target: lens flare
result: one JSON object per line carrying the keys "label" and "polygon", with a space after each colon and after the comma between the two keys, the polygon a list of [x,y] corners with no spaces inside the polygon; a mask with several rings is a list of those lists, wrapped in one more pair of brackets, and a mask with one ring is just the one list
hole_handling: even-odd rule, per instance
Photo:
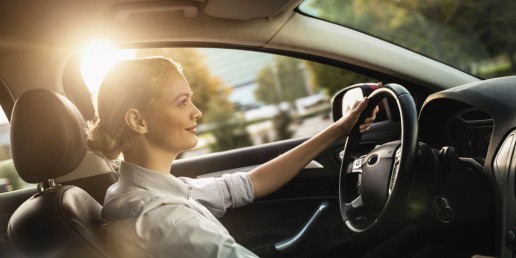
{"label": "lens flare", "polygon": [[136,50],[132,49],[116,49],[108,40],[95,40],[87,44],[82,48],[81,57],[81,72],[84,80],[91,93],[95,96],[100,86],[102,81],[111,67],[118,62],[129,59],[134,59]]}

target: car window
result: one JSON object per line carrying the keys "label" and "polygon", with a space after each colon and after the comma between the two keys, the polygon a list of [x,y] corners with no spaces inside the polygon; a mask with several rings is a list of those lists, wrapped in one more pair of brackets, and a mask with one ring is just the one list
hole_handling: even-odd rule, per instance
{"label": "car window", "polygon": [[367,1],[362,0],[340,1],[306,0],[299,6],[299,10],[303,13],[357,30],[391,42],[482,78],[491,78],[516,74],[516,61],[514,51],[516,38],[512,32],[516,23],[516,19],[513,13],[516,6],[516,1],[494,1],[488,0],[466,1],[455,0],[443,1],[385,1],[381,0]]}
{"label": "car window", "polygon": [[[132,57],[166,56],[178,62],[183,66],[184,73],[194,93],[193,98],[194,103],[204,113],[198,127],[199,145],[194,149],[181,155],[185,157],[233,149],[289,139],[309,137],[315,134],[331,123],[331,98],[335,92],[346,86],[359,82],[371,82],[376,80],[349,71],[326,65],[290,57],[265,53],[241,50],[198,48],[170,48],[166,49],[151,49],[133,50]],[[105,60],[106,54],[99,55],[100,52],[92,52],[84,56],[81,69],[87,83],[94,95],[102,79],[91,80],[99,74],[105,75],[105,71],[93,71],[102,65],[95,65],[97,59],[110,64],[115,63]],[[111,54],[116,60],[121,55]],[[126,58],[129,51],[125,51]]]}
{"label": "car window", "polygon": [[10,126],[7,118],[2,108],[0,106],[0,193],[17,190],[34,186],[25,182],[19,177],[15,169],[12,159],[10,144]]}

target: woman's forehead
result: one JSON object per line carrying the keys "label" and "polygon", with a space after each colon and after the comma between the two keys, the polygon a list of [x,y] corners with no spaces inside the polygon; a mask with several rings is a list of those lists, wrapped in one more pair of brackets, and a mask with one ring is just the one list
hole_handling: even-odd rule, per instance
{"label": "woman's forehead", "polygon": [[169,79],[164,88],[164,91],[167,96],[171,97],[175,97],[186,94],[192,95],[193,93],[186,79],[183,77],[174,76]]}

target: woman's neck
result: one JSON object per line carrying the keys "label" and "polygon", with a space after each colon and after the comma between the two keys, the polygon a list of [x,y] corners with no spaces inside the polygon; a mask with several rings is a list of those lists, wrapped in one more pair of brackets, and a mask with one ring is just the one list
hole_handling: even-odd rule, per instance
{"label": "woman's neck", "polygon": [[158,173],[165,174],[170,174],[171,166],[177,155],[172,153],[157,150],[135,145],[128,149],[123,152],[124,158],[125,161],[148,169]]}

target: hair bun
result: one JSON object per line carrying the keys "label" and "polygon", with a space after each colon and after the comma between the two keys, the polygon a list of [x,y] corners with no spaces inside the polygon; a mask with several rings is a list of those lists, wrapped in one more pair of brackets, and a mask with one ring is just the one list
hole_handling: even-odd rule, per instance
{"label": "hair bun", "polygon": [[88,136],[87,141],[87,145],[90,150],[105,157],[109,159],[115,159],[119,157],[121,151],[120,148],[120,144],[112,137],[110,135],[103,127],[98,120],[94,122],[90,121],[87,122],[87,128],[88,126],[87,132]]}

